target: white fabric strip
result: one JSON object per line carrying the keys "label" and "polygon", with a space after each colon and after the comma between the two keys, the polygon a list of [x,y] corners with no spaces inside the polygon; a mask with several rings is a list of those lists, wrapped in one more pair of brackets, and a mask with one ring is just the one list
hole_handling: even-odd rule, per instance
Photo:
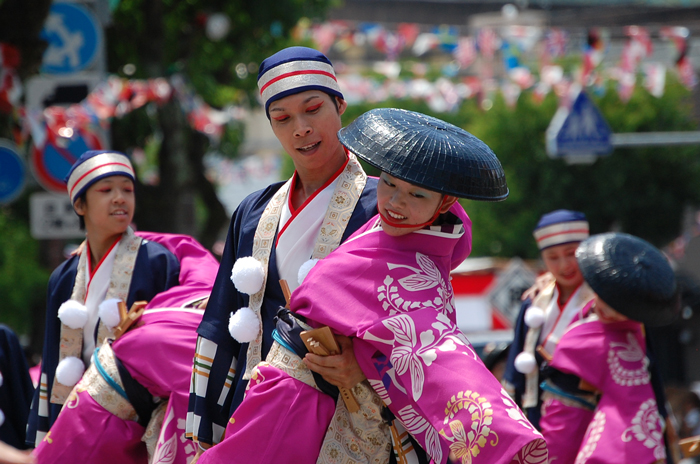
{"label": "white fabric strip", "polygon": [[533,234],[537,242],[539,249],[543,249],[555,245],[585,240],[589,235],[589,225],[587,221],[573,221],[571,222],[558,223],[543,227],[537,230]]}
{"label": "white fabric strip", "polygon": [[545,312],[545,321],[540,337],[540,343],[544,343],[543,347],[548,353],[553,354],[560,339],[569,326],[574,317],[579,313],[592,297],[592,293],[589,287],[584,282],[573,294],[561,312],[561,316],[559,316],[558,297],[558,289],[556,289],[548,306]]}
{"label": "white fabric strip", "polygon": [[[88,311],[88,320],[83,329],[86,336],[83,337],[83,343],[82,358],[86,366],[90,365],[92,355],[96,345],[94,336],[96,327],[99,320],[98,311],[99,304],[103,302],[109,289],[112,273],[114,261],[117,253],[118,246],[114,246],[99,265],[91,279],[86,279],[86,296],[85,305]],[[86,259],[85,263],[86,267],[86,276],[90,276],[89,265],[89,260]]]}
{"label": "white fabric strip", "polygon": [[279,224],[279,231],[286,227],[283,234],[278,236],[276,251],[277,266],[280,278],[287,281],[291,291],[295,290],[298,286],[298,272],[301,266],[311,258],[326,211],[338,181],[338,177],[320,192],[292,218],[288,202],[284,204]]}
{"label": "white fabric strip", "polygon": [[124,155],[117,153],[104,153],[95,156],[84,162],[73,171],[68,181],[67,189],[70,197],[73,203],[75,199],[74,195],[95,178],[111,172],[122,172],[134,177],[134,171],[128,158]]}

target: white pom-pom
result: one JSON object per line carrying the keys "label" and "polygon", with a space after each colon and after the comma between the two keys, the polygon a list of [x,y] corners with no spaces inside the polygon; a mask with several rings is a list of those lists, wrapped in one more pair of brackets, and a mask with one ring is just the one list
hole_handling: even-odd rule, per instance
{"label": "white pom-pom", "polygon": [[311,259],[302,264],[303,265],[299,268],[298,275],[298,284],[301,285],[310,271],[316,264],[320,260],[316,259]]}
{"label": "white pom-pom", "polygon": [[84,305],[74,300],[68,300],[59,307],[58,316],[62,323],[73,329],[76,329],[84,327],[88,319],[88,310]]}
{"label": "white pom-pom", "polygon": [[82,360],[76,357],[71,356],[63,359],[57,366],[55,375],[58,382],[66,386],[74,386],[81,378],[85,370],[85,367]]}
{"label": "white pom-pom", "polygon": [[248,343],[255,340],[260,330],[260,320],[252,310],[248,307],[244,307],[231,314],[229,322],[229,331],[232,337],[241,343]]}
{"label": "white pom-pom", "polygon": [[231,280],[239,292],[251,295],[257,293],[262,288],[265,272],[261,262],[252,257],[244,257],[238,259],[234,264],[231,275]]}
{"label": "white pom-pom", "polygon": [[0,426],[2,426],[4,424],[5,420],[5,415],[1,409],[0,412]]}
{"label": "white pom-pom", "polygon": [[99,305],[98,309],[98,313],[99,317],[102,321],[110,330],[117,326],[120,322],[120,317],[118,304],[122,301],[119,299],[109,299],[104,301]]}
{"label": "white pom-pom", "polygon": [[544,322],[544,310],[540,308],[535,306],[530,306],[526,311],[524,315],[524,320],[525,324],[529,327],[536,328],[541,326]]}
{"label": "white pom-pom", "polygon": [[514,366],[517,371],[523,374],[529,374],[533,372],[537,366],[535,357],[531,354],[527,352],[520,352],[516,357],[514,361]]}

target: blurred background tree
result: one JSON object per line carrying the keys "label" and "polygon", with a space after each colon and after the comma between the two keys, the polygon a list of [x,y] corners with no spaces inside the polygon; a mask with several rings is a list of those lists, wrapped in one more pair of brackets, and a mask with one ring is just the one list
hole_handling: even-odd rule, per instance
{"label": "blurred background tree", "polygon": [[[495,99],[493,107],[487,111],[481,110],[474,100],[467,100],[455,113],[433,113],[424,102],[408,100],[387,101],[380,104],[365,103],[350,106],[343,117],[343,123],[348,124],[365,111],[377,106],[388,107],[393,106],[429,114],[469,131],[486,142],[498,156],[504,168],[510,192],[508,199],[502,202],[490,203],[465,200],[461,201],[473,221],[473,256],[490,256],[538,258],[538,251],[531,232],[543,213],[557,209],[574,209],[584,212],[590,221],[592,234],[615,230],[640,236],[662,248],[680,234],[685,208],[700,204],[700,158],[695,146],[654,147],[617,149],[609,156],[600,158],[591,165],[569,165],[564,160],[552,160],[545,151],[545,132],[557,108],[557,98],[551,93],[542,103],[535,103],[530,93],[523,93],[514,107],[508,106],[500,95]],[[655,98],[639,86],[628,103],[621,103],[615,91],[606,91],[603,96],[592,96],[614,133],[682,131],[693,130],[697,127],[689,101],[689,91],[669,75],[666,92],[662,98]],[[365,166],[369,173],[377,174],[375,169]]]}
{"label": "blurred background tree", "polygon": [[[492,147],[505,168],[511,195],[504,203],[463,202],[474,223],[474,244],[472,256],[537,257],[537,249],[530,233],[541,213],[558,208],[578,209],[588,214],[593,233],[617,229],[641,236],[662,247],[679,234],[685,207],[700,204],[700,160],[696,147],[665,147],[620,149],[590,165],[568,165],[562,160],[551,160],[545,152],[544,133],[557,108],[557,98],[551,94],[539,104],[525,91],[512,108],[498,95],[489,111],[481,110],[476,99],[467,100],[453,113],[433,113],[424,101],[392,100],[378,103],[351,104],[342,120],[346,125],[363,112],[378,106],[399,107],[430,114],[472,132]],[[257,106],[256,78],[260,61],[277,50],[301,42],[293,35],[300,18],[321,18],[338,0],[234,1],[208,0],[120,0],[112,12],[112,23],[105,29],[108,73],[126,78],[143,79],[162,77],[178,78],[215,109],[234,104]],[[151,103],[110,122],[112,148],[129,153],[142,149],[155,168],[158,182],[137,186],[138,205],[135,220],[140,229],[193,234],[210,249],[228,222],[228,216],[205,173],[202,158],[212,149],[231,158],[236,157],[243,138],[243,124],[230,124],[218,142],[192,129],[176,97],[160,106]],[[46,262],[48,244],[29,239],[28,198],[31,188],[16,202],[0,209],[0,293],[0,321],[12,321],[21,332],[28,332],[31,320],[33,340],[42,340],[45,285],[52,266]],[[693,130],[698,127],[689,106],[689,93],[669,75],[664,96],[656,99],[639,85],[630,101],[623,104],[612,90],[594,98],[614,132]],[[46,44],[39,37],[51,0],[0,0],[0,41],[18,46],[23,57],[18,73],[23,80],[37,73]],[[0,114],[0,138],[12,139],[18,117]],[[290,175],[293,169],[287,157],[283,175]],[[210,23],[215,17],[219,28],[212,32]]]}

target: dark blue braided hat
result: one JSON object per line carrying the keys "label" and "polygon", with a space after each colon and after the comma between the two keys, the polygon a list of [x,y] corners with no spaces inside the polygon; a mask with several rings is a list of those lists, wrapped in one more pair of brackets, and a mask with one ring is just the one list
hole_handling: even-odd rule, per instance
{"label": "dark blue braided hat", "polygon": [[669,325],[676,318],[680,309],[680,299],[674,272],[665,256],[653,245],[637,237],[622,233],[607,233],[592,236],[581,243],[576,252],[576,257],[585,280],[599,297],[612,308],[629,318],[653,326]]}
{"label": "dark blue braided hat", "polygon": [[350,151],[371,165],[399,179],[437,192],[462,198],[485,201],[504,201],[509,193],[503,168],[493,151],[481,140],[460,128],[439,119],[419,113],[395,108],[379,108],[366,112],[337,133],[341,143]]}

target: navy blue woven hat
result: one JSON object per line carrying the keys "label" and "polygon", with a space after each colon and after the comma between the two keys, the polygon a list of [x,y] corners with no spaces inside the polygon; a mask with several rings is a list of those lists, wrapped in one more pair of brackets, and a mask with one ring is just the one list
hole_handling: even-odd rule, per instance
{"label": "navy blue woven hat", "polygon": [[549,247],[575,242],[580,242],[589,237],[589,224],[584,213],[568,210],[561,209],[544,214],[540,219],[533,233],[538,245],[539,249],[543,250]]}
{"label": "navy blue woven hat", "polygon": [[119,175],[126,176],[135,182],[135,177],[133,168],[129,159],[126,155],[120,152],[99,150],[92,150],[84,152],[71,168],[65,179],[69,196],[73,204],[93,184],[99,180],[110,176]]}
{"label": "navy blue woven hat", "polygon": [[576,252],[576,257],[584,278],[596,294],[612,308],[629,318],[654,327],[669,324],[676,318],[680,308],[680,300],[674,272],[665,256],[656,247],[641,239],[625,233],[607,233],[592,236],[580,244]]}
{"label": "navy blue woven hat", "polygon": [[331,61],[322,53],[311,48],[297,46],[284,49],[265,59],[261,64],[258,75],[258,86],[266,113],[269,117],[268,109],[271,103],[287,96],[310,90],[320,90],[329,94],[344,98],[340,90]]}
{"label": "navy blue woven hat", "polygon": [[379,108],[366,112],[349,125],[338,132],[339,139],[346,148],[371,165],[399,179],[443,194],[483,201],[500,201],[505,199],[509,192],[501,163],[491,149],[481,140],[460,128],[436,118],[419,113],[395,108]]}

